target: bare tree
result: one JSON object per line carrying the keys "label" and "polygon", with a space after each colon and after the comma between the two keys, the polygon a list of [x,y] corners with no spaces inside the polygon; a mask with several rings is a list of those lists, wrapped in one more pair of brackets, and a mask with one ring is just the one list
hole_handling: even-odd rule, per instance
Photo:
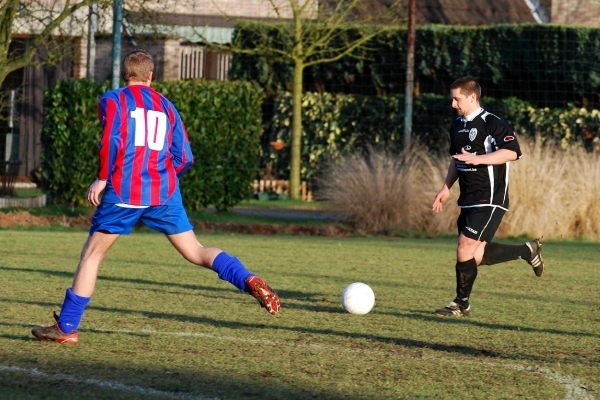
{"label": "bare tree", "polygon": [[[87,6],[93,3],[110,4],[112,0],[83,0],[75,1],[67,0],[63,1],[35,0],[4,0],[0,6],[0,87],[4,83],[8,76],[13,72],[28,66],[36,66],[35,55],[41,47],[47,47],[53,49],[49,54],[49,58],[44,62],[51,63],[62,53],[62,49],[54,39],[58,37],[82,36],[83,24],[87,17]],[[25,49],[13,45],[15,37],[30,38],[29,44]],[[0,102],[0,110],[4,104]]]}
{"label": "bare tree", "polygon": [[[0,88],[10,74],[28,66],[52,65],[62,57],[66,48],[73,45],[69,39],[76,37],[86,37],[90,6],[95,5],[100,11],[100,15],[104,16],[102,29],[106,32],[111,32],[113,0],[1,0],[0,5]],[[147,8],[161,9],[161,0],[126,0],[125,5],[128,9],[143,10]],[[47,58],[42,61],[36,60],[36,54],[42,48],[48,49]],[[15,38],[28,39],[28,45],[24,47],[15,45]],[[7,103],[0,101],[0,110],[4,109]]]}
{"label": "bare tree", "polygon": [[[269,29],[257,31],[250,49],[241,37],[235,37],[229,46],[206,43],[210,46],[235,53],[265,57],[276,62],[292,63],[293,67],[292,100],[292,130],[290,184],[290,197],[297,200],[300,196],[302,117],[301,114],[301,102],[303,87],[303,73],[305,68],[324,63],[334,62],[344,57],[357,55],[358,51],[365,48],[370,40],[398,23],[401,1],[351,0],[265,0],[270,6],[269,14],[274,17],[263,22]],[[221,9],[222,14],[227,16],[227,10]],[[213,0],[213,4],[218,7],[218,0]]]}

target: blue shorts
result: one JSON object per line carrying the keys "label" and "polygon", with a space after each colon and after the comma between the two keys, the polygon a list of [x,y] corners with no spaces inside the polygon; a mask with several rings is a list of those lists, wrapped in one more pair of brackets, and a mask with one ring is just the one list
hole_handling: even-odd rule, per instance
{"label": "blue shorts", "polygon": [[169,206],[152,206],[145,208],[130,208],[118,206],[114,204],[101,202],[92,218],[90,230],[90,236],[97,231],[102,231],[114,234],[130,234],[137,222],[140,221],[150,228],[165,234],[170,235],[186,232],[193,229],[183,205]]}

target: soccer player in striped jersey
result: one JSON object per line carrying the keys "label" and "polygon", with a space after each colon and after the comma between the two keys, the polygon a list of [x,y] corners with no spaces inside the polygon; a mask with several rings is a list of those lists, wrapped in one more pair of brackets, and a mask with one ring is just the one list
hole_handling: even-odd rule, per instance
{"label": "soccer player in striped jersey", "polygon": [[472,78],[467,76],[456,80],[450,87],[453,108],[457,110],[458,116],[450,128],[450,150],[451,160],[443,187],[436,195],[432,208],[434,212],[441,212],[444,201],[448,199],[451,187],[458,179],[460,190],[458,205],[461,210],[457,223],[458,237],[456,272],[456,298],[446,306],[435,311],[439,316],[468,316],[470,309],[469,299],[478,270],[478,265],[490,265],[523,258],[531,265],[536,276],[541,277],[545,269],[545,265],[541,255],[541,244],[538,238],[521,245],[498,244],[492,240],[509,205],[508,188],[509,163],[519,159],[522,155],[515,133],[504,121],[480,107],[481,86]]}
{"label": "soccer player in striped jersey", "polygon": [[83,248],[72,286],[68,289],[59,315],[53,314],[57,323],[45,327],[37,326],[32,329],[33,335],[40,340],[76,344],[78,340],[78,327],[95,288],[99,266],[111,246],[121,234],[129,234],[139,220],[149,227],[164,234],[184,258],[190,262],[213,270],[223,279],[256,298],[261,306],[274,316],[280,309],[280,298],[261,278],[248,271],[238,259],[215,247],[205,247],[198,242],[183,205],[179,187],[179,177],[193,164],[193,156],[184,125],[176,108],[168,99],[150,87],[154,66],[151,55],[146,50],[136,49],[124,57],[122,74],[127,86],[103,94],[98,105],[98,113],[102,126],[102,134],[99,146],[99,167],[97,179],[90,186],[87,195],[88,201],[97,208],[91,222],[90,235]]}

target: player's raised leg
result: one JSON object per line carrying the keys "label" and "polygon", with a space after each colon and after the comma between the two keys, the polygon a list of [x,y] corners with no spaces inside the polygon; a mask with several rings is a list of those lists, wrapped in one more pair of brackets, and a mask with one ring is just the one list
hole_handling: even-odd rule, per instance
{"label": "player's raised leg", "polygon": [[72,287],[67,289],[59,317],[54,313],[55,324],[45,327],[37,326],[32,329],[32,333],[39,341],[55,341],[59,343],[78,344],[78,328],[86,308],[90,301],[96,284],[99,267],[108,250],[120,235],[95,231],[88,239],[82,250],[80,262],[76,271]]}
{"label": "player's raised leg", "polygon": [[277,294],[264,280],[247,270],[239,259],[230,255],[221,249],[214,247],[204,247],[197,239],[192,230],[181,233],[166,236],[172,244],[182,255],[185,259],[194,264],[208,268],[218,273],[219,278],[229,282],[240,290],[248,293],[255,297],[261,306],[273,315],[279,312],[280,308],[280,301]]}
{"label": "player's raised leg", "polygon": [[542,244],[540,242],[540,238],[526,242],[525,244],[519,245],[501,244],[493,242],[488,243],[486,247],[481,261],[481,265],[493,265],[515,260],[522,259],[532,266],[534,272],[537,277],[541,277],[545,270],[545,263],[541,255]]}

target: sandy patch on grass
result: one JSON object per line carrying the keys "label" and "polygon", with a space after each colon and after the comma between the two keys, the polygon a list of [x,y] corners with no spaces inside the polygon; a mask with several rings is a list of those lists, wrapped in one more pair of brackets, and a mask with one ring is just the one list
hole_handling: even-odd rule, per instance
{"label": "sandy patch on grass", "polygon": [[74,217],[58,216],[35,216],[25,211],[16,211],[14,212],[4,213],[0,212],[0,227],[22,227],[45,226],[58,225],[68,227],[85,227],[90,225],[90,218],[83,216]]}
{"label": "sandy patch on grass", "polygon": [[[353,233],[350,228],[340,224],[329,224],[317,226],[308,226],[292,224],[288,225],[266,224],[245,224],[223,223],[214,223],[203,221],[192,221],[196,232],[221,232],[251,234],[273,235],[280,234],[335,237],[338,236],[347,236]],[[35,216],[26,211],[16,211],[14,212],[4,213],[0,212],[0,227],[24,227],[47,226],[56,225],[66,227],[88,228],[92,218],[88,216],[69,217],[65,216]]]}

